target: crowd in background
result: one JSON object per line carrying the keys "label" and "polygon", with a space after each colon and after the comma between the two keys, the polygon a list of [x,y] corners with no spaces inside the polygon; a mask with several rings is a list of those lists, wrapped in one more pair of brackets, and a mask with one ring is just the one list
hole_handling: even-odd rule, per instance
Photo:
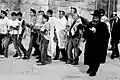
{"label": "crowd in background", "polygon": [[[84,59],[84,64],[89,66],[89,68],[87,72],[90,76],[95,76],[101,63],[105,63],[106,57],[107,56],[108,44],[110,41],[111,47],[109,50],[112,50],[111,59],[118,58],[119,58],[119,51],[118,49],[119,39],[120,26],[119,28],[120,21],[119,17],[118,17],[116,12],[115,12],[111,15],[111,19],[109,19],[104,15],[106,14],[104,9],[94,10],[94,14],[90,14],[93,16],[92,21],[89,22],[88,20],[78,14],[77,10],[74,6],[70,8],[70,13],[66,14],[64,10],[59,10],[59,18],[57,18],[53,17],[53,10],[48,10],[45,14],[45,12],[41,10],[37,12],[36,11],[36,10],[31,8],[30,11],[30,21],[26,22],[22,17],[23,16],[22,12],[12,12],[11,14],[11,18],[8,18],[7,13],[8,15],[8,10],[1,10],[0,21],[0,57],[3,58],[8,58],[8,55],[9,45],[13,43],[14,47],[16,51],[15,55],[12,56],[15,57],[19,59],[24,59],[22,60],[30,59],[31,56],[35,56],[38,60],[36,61],[38,66],[40,65],[44,65],[52,63],[52,60],[59,60],[63,61],[67,64],[76,65],[78,65],[79,61],[79,57],[83,51],[80,49],[81,41],[86,43],[85,44]],[[30,34],[30,38],[28,50],[27,48],[26,50],[22,42],[26,34],[26,30],[29,30]],[[33,55],[32,52],[33,48],[35,49]],[[61,58],[60,56],[60,52],[62,56]]]}

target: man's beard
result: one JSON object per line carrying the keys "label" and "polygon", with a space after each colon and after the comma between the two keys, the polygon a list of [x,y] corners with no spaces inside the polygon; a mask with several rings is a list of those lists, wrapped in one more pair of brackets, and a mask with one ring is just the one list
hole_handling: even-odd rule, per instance
{"label": "man's beard", "polygon": [[94,25],[95,25],[100,21],[97,21],[93,20],[92,23]]}

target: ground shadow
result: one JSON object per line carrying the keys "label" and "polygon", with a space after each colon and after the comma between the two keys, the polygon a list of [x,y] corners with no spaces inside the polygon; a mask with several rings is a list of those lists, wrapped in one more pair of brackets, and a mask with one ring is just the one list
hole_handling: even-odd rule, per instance
{"label": "ground shadow", "polygon": [[74,65],[73,67],[77,67],[78,68],[80,72],[85,73],[86,73],[86,72],[88,68],[88,66],[84,65],[84,62],[79,62],[79,64],[78,65]]}

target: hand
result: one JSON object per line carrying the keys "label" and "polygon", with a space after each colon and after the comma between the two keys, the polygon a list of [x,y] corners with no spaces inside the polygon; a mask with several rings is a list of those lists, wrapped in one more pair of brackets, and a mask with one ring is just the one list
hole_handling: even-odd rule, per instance
{"label": "hand", "polygon": [[96,32],[96,30],[93,26],[92,29],[89,30],[93,31],[94,34]]}

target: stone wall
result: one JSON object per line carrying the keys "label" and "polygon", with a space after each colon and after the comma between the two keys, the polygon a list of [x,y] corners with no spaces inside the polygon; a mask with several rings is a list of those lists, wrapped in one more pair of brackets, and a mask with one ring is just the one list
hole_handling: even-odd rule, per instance
{"label": "stone wall", "polygon": [[117,11],[119,18],[120,16],[120,0],[118,0]]}
{"label": "stone wall", "polygon": [[23,16],[27,21],[29,17],[29,9],[31,8],[35,8],[37,11],[42,9],[43,10],[46,12],[48,9],[48,8],[54,10],[54,16],[58,17],[58,10],[62,9],[66,11],[66,13],[68,13],[70,8],[70,6],[74,6],[78,9],[78,13],[83,16],[87,18],[89,20],[91,20],[91,17],[90,12],[94,10],[95,8],[95,0],[0,0],[0,9],[10,9],[10,11],[17,11],[21,10],[22,11],[24,15]]}
{"label": "stone wall", "polygon": [[54,10],[56,18],[57,16],[58,18],[58,11],[62,9],[63,10],[67,12],[65,13],[71,12],[69,11],[71,6],[73,6],[77,8],[78,10],[79,15],[80,15],[88,19],[89,20],[91,20],[91,14],[90,16],[91,10],[92,12],[95,8],[95,0],[66,0],[68,1],[64,0],[49,0],[50,2],[49,8],[53,10]]}

